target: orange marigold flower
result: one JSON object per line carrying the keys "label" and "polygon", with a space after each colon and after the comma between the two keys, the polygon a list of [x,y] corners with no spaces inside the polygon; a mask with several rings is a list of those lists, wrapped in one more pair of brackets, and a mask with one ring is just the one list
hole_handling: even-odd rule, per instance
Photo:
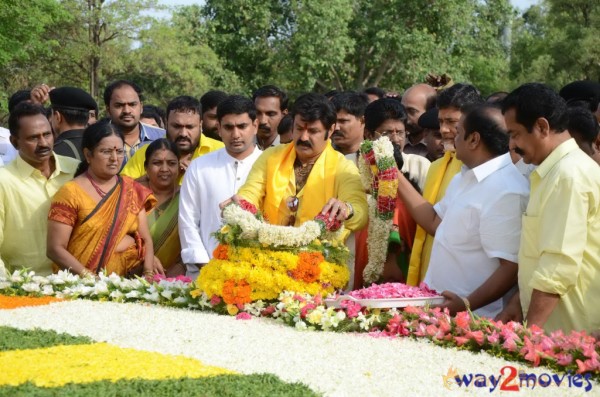
{"label": "orange marigold flower", "polygon": [[0,309],[12,309],[21,307],[46,305],[50,303],[63,301],[61,299],[47,296],[45,297],[38,297],[16,296],[8,296],[0,295]]}
{"label": "orange marigold flower", "polygon": [[321,271],[319,264],[324,261],[323,255],[319,252],[303,252],[298,255],[299,259],[297,267],[291,271],[291,277],[297,280],[301,280],[307,283],[311,283],[317,281],[320,275]]}
{"label": "orange marigold flower", "polygon": [[251,302],[251,293],[252,289],[249,283],[245,280],[235,280],[231,279],[224,282],[222,292],[222,296],[225,303],[233,305],[243,305],[247,303]]}
{"label": "orange marigold flower", "polygon": [[229,259],[228,254],[228,245],[219,244],[215,249],[213,253],[213,257],[216,259],[223,260],[227,260]]}

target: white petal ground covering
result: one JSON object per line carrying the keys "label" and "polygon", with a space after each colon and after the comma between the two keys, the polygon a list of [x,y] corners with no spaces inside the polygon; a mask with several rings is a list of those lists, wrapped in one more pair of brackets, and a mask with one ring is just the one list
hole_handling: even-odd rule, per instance
{"label": "white petal ground covering", "polygon": [[[285,381],[302,382],[316,391],[328,396],[431,396],[473,394],[529,395],[552,396],[600,395],[600,385],[572,374],[557,374],[546,368],[534,368],[492,357],[487,354],[476,354],[451,348],[441,348],[423,340],[376,338],[363,334],[301,331],[266,319],[237,320],[233,317],[207,313],[138,304],[128,304],[75,300],[43,306],[0,311],[0,324],[23,329],[40,328],[89,337],[97,341],[105,341],[119,346],[171,354],[179,354],[201,360],[204,364],[222,367],[247,374],[271,372]],[[466,380],[472,379],[469,386],[458,386],[453,376],[446,378],[451,367]],[[501,391],[503,382],[505,386],[518,385],[518,393]],[[507,383],[511,371],[515,371],[516,379]]]}

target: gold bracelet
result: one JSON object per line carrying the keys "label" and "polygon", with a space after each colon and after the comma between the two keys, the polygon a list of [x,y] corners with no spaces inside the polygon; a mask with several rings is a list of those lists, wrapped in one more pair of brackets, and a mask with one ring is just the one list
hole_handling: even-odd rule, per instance
{"label": "gold bracelet", "polygon": [[466,311],[471,311],[470,304],[469,300],[465,297],[461,297],[462,300],[465,306]]}

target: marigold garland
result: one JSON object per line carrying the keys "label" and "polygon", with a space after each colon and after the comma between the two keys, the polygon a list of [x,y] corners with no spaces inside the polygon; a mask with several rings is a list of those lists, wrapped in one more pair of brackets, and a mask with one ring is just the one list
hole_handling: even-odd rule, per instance
{"label": "marigold garland", "polygon": [[235,280],[231,279],[225,281],[223,285],[222,292],[222,297],[226,304],[242,305],[251,302],[251,291],[252,289],[248,283],[244,280]]}
{"label": "marigold garland", "polygon": [[223,244],[219,244],[215,249],[213,253],[213,257],[217,259],[223,260],[227,260],[228,258],[228,246]]}
{"label": "marigold garland", "polygon": [[363,278],[366,285],[377,281],[383,272],[384,265],[387,255],[389,234],[392,230],[398,185],[399,172],[396,166],[393,156],[393,147],[388,137],[382,137],[375,141],[363,141],[360,150],[362,155],[359,159],[359,169],[364,186],[370,181],[368,188],[372,193],[368,199],[369,213],[368,238],[367,242],[368,254],[368,263],[363,272]]}

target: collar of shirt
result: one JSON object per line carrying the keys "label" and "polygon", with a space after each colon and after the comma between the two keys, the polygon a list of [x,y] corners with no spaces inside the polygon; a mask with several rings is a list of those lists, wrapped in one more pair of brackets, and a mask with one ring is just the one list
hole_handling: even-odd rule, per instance
{"label": "collar of shirt", "polygon": [[[30,177],[37,171],[41,175],[40,171],[32,166],[24,160],[18,155],[15,160],[16,169],[20,179],[25,179]],[[64,172],[67,173],[70,171],[64,169],[64,165],[61,161],[61,157],[52,152],[55,162],[55,170],[52,174],[48,179],[52,179]],[[76,170],[72,170],[69,172],[73,172]]]}
{"label": "collar of shirt", "polygon": [[484,179],[498,170],[512,164],[512,161],[509,153],[507,153],[496,157],[472,169],[467,168],[464,164],[462,167],[461,172],[464,175],[468,173],[472,173],[477,181],[478,183],[484,180]]}
{"label": "collar of shirt", "polygon": [[145,124],[140,122],[139,124],[140,128],[140,134],[139,139],[141,142],[148,141],[153,141],[160,138],[164,138],[166,136],[166,132],[164,129]]}
{"label": "collar of shirt", "polygon": [[211,138],[206,136],[202,132],[200,135],[200,142],[198,146],[194,152],[193,158],[196,158],[200,156],[216,150],[224,147],[224,144],[220,141]]}
{"label": "collar of shirt", "polygon": [[546,158],[533,172],[537,173],[542,180],[558,162],[565,156],[574,150],[576,150],[579,148],[575,140],[571,138],[557,146]]}

